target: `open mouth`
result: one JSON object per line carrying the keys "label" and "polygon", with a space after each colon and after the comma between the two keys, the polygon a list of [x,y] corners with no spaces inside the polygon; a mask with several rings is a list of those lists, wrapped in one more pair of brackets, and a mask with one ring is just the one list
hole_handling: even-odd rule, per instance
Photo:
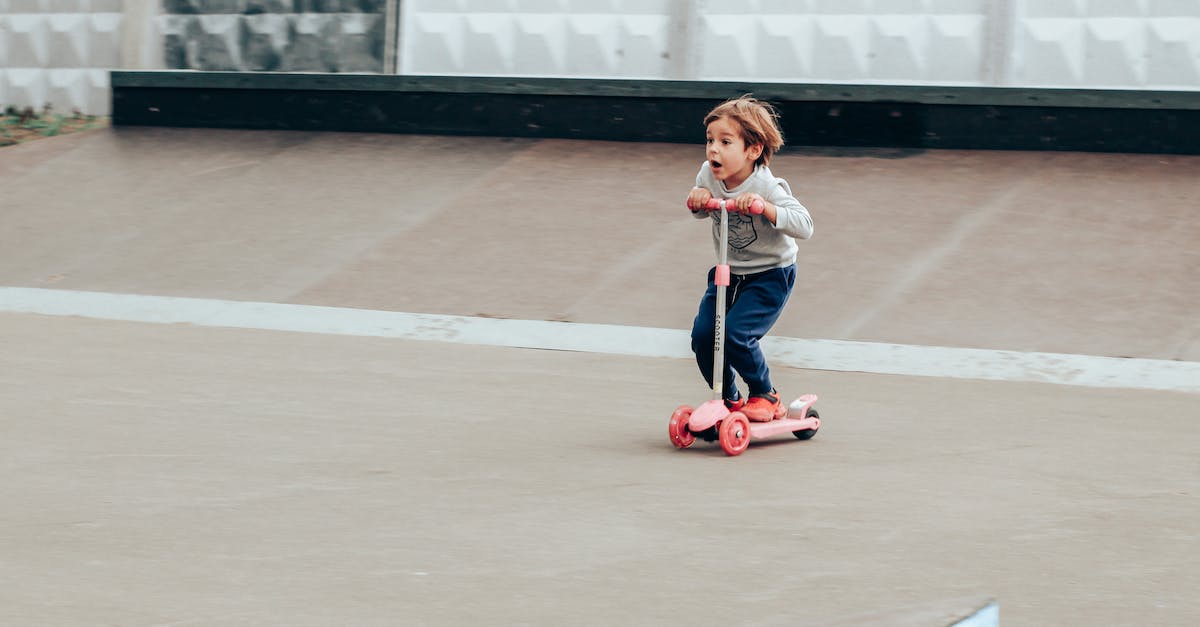
{"label": "open mouth", "polygon": [[710,164],[712,168],[716,169],[721,167],[721,162],[714,160],[710,160]]}

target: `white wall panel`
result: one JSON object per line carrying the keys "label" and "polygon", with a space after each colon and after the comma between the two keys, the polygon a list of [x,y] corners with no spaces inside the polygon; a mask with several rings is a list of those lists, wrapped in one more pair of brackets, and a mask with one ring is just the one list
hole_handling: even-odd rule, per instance
{"label": "white wall panel", "polygon": [[121,0],[0,0],[0,83],[5,87],[0,93],[0,106],[31,107],[39,110],[48,104],[58,113],[69,113],[75,110],[90,114],[104,115],[110,111],[108,70],[120,67],[122,9]]}
{"label": "white wall panel", "polygon": [[562,74],[580,76],[616,76],[616,50],[618,46],[618,34],[612,19],[604,19],[604,15],[584,14],[571,16],[568,22],[568,37],[554,40],[560,47],[555,49],[555,55],[565,59]]}
{"label": "white wall panel", "polygon": [[120,58],[123,17],[121,13],[109,12],[93,13],[87,15],[87,36],[89,41],[86,67],[93,68],[118,69],[122,67]]}
{"label": "white wall panel", "polygon": [[[7,13],[76,13],[121,12],[123,0],[0,0],[0,11]],[[140,0],[152,2],[156,0]]]}
{"label": "white wall panel", "polygon": [[[724,0],[665,2],[490,0],[459,0],[455,2],[414,1],[404,4],[400,57],[400,73],[421,74],[609,76],[631,78],[694,78],[716,80],[886,82],[981,82],[986,14],[982,0]],[[690,75],[672,76],[672,57],[687,57]],[[689,16],[691,32],[682,33],[671,26]]]}
{"label": "white wall panel", "polygon": [[[985,22],[982,3],[971,1],[950,4],[924,0],[869,0],[839,1],[815,0],[805,3],[761,2],[756,4],[730,1],[704,3],[701,40],[717,38],[754,49],[733,59],[725,57],[719,49],[705,49],[699,74],[704,78],[751,79],[762,81],[908,83],[916,82],[976,84],[982,80]],[[938,13],[937,7],[951,7],[944,13]],[[798,6],[807,11],[797,14]],[[790,11],[781,15],[772,11]]]}
{"label": "white wall panel", "polygon": [[1079,20],[1060,18],[1040,18],[1025,20],[1020,29],[1015,54],[1014,75],[1010,83],[1040,86],[1054,83],[1073,86],[1082,83],[1083,71],[1083,53],[1086,33],[1083,25]]}
{"label": "white wall panel", "polygon": [[1200,90],[1200,0],[1021,0],[1012,55],[1015,61],[1009,83],[1016,85],[1055,87],[1078,87],[1170,89]]}
{"label": "white wall panel", "polygon": [[[811,15],[775,15],[770,19],[761,21],[759,25],[761,29],[754,47],[756,54],[752,67],[765,76],[807,76],[813,73],[814,45],[816,30],[816,21]],[[713,57],[718,58],[719,50],[713,49]],[[731,68],[726,72],[737,73],[738,68]],[[710,57],[706,57],[705,62],[711,62]]]}
{"label": "white wall panel", "polygon": [[[760,63],[770,63],[776,60],[760,59],[758,52],[759,42],[743,35],[756,29],[755,18],[751,16],[735,15],[717,17],[706,15],[702,17],[698,45],[700,49],[697,78],[713,80],[723,80],[739,76],[745,79],[746,68],[758,67]],[[791,56],[779,60],[784,68],[797,61],[797,57]],[[795,53],[791,50],[779,49],[777,39],[775,50],[783,54]]]}
{"label": "white wall panel", "polygon": [[667,69],[667,61],[670,53],[667,43],[669,39],[668,34],[669,16],[656,14],[628,15],[619,17],[617,23],[618,37],[620,45],[616,52],[616,71],[617,75],[641,78],[655,78],[665,76]]}
{"label": "white wall panel", "polygon": [[873,79],[910,81],[923,79],[929,76],[930,22],[922,15],[890,15],[876,17],[870,21],[871,31],[868,46],[868,75]]}
{"label": "white wall panel", "polygon": [[812,62],[813,72],[811,77],[797,77],[793,79],[803,82],[813,80],[836,82],[864,82],[868,77],[870,48],[871,24],[867,16],[860,14],[826,14],[820,16],[816,23],[814,38],[814,58]]}
{"label": "white wall panel", "polygon": [[51,103],[71,103],[81,110],[88,104],[90,96],[90,83],[86,70],[76,69],[49,69],[44,73],[45,79],[45,101]]}
{"label": "white wall panel", "polygon": [[[1152,61],[1147,69],[1147,84],[1165,87],[1192,88],[1200,84],[1200,17],[1176,17],[1174,18],[1153,18],[1148,21],[1147,54]],[[1200,11],[1200,2],[1196,2],[1197,8]]]}
{"label": "white wall panel", "polygon": [[1087,0],[1018,0],[1021,5],[1019,11],[1026,19],[1061,18],[1080,18],[1086,16]]}
{"label": "white wall panel", "polygon": [[568,36],[572,29],[565,15],[541,14],[520,14],[515,17],[514,46],[514,58],[523,59],[525,71],[535,75],[556,75],[572,73],[567,64],[566,52]]}
{"label": "white wall panel", "polygon": [[930,24],[928,49],[930,53],[926,54],[927,70],[927,80],[958,84],[973,84],[984,82],[985,59],[986,19],[981,13],[960,15],[934,15],[929,18]]}
{"label": "white wall panel", "polygon": [[898,84],[923,84],[1200,90],[1200,0],[687,0],[647,2],[612,0],[412,0],[402,3],[399,73],[408,74],[516,75]]}
{"label": "white wall panel", "polygon": [[1115,85],[1141,85],[1146,83],[1146,25],[1140,20],[1117,17],[1089,19],[1085,27],[1084,70],[1082,80],[1083,84],[1104,86]]}
{"label": "white wall panel", "polygon": [[6,26],[8,33],[8,68],[43,68],[49,65],[49,25],[44,14],[13,14],[8,16],[0,26]]}
{"label": "white wall panel", "polygon": [[46,103],[48,75],[44,69],[10,69],[6,71],[8,86],[8,95],[11,104],[39,108]]}
{"label": "white wall panel", "polygon": [[45,66],[54,68],[75,67],[85,67],[88,63],[87,55],[89,51],[88,28],[85,14],[49,14],[44,19],[48,27],[48,44],[49,54]]}
{"label": "white wall panel", "polygon": [[620,0],[587,0],[568,2],[549,0],[459,0],[452,2],[415,1],[403,3],[400,72],[406,74],[437,74],[571,76],[653,78],[665,75],[670,53],[669,44],[670,2],[632,2]]}

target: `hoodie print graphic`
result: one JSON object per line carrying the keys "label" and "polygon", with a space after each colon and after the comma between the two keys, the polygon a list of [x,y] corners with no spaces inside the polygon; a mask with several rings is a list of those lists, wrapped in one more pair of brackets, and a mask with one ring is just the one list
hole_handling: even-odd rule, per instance
{"label": "hoodie print graphic", "polygon": [[[752,216],[739,213],[730,213],[728,244],[732,249],[743,250],[757,240],[757,233]],[[719,238],[721,215],[714,215],[714,237]]]}

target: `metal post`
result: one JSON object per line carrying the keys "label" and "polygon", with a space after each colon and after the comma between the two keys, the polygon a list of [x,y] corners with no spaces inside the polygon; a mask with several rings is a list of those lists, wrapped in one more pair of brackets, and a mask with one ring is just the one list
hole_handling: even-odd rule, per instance
{"label": "metal post", "polygon": [[400,0],[387,0],[385,7],[385,34],[383,59],[384,65],[383,73],[391,75],[399,74],[398,61],[399,32],[400,24]]}
{"label": "metal post", "polygon": [[163,42],[155,37],[154,23],[161,10],[161,2],[148,2],[144,0],[122,0],[122,13],[119,68],[112,68],[137,70],[146,69],[160,69],[165,65],[163,46]]}
{"label": "metal post", "polygon": [[983,83],[990,86],[1002,86],[1012,84],[1012,56],[1015,52],[1015,30],[1017,18],[1017,0],[990,0],[987,14],[986,39],[981,77]]}
{"label": "metal post", "polygon": [[668,38],[666,53],[669,57],[666,66],[666,77],[672,79],[694,79],[696,63],[695,36],[699,29],[699,11],[697,6],[698,0],[677,0],[671,4]]}

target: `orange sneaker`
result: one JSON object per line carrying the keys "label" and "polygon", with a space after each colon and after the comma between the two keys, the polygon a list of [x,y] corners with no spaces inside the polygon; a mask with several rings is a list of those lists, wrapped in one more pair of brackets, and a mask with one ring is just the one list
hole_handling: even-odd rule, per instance
{"label": "orange sneaker", "polygon": [[751,395],[748,401],[741,411],[750,421],[766,422],[782,418],[786,415],[787,408],[782,404],[777,392],[773,390],[769,393]]}
{"label": "orange sneaker", "polygon": [[746,399],[740,396],[734,400],[724,399],[725,406],[730,412],[741,411],[746,404]]}

